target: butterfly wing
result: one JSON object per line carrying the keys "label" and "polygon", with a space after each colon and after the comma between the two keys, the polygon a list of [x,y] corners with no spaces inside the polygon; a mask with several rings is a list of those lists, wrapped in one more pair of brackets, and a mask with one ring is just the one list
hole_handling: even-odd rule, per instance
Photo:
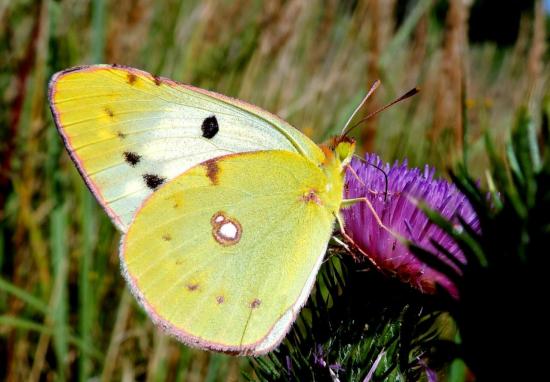
{"label": "butterfly wing", "polygon": [[296,152],[318,162],[322,161],[323,155],[319,148],[304,135],[279,118],[250,104],[211,92],[185,85],[132,68],[107,65],[98,65],[70,69],[56,74],[50,82],[49,95],[51,109],[58,129],[72,158],[89,187],[120,230],[125,231],[137,208],[156,188],[195,165],[211,158],[233,153],[274,149]]}
{"label": "butterfly wing", "polygon": [[283,338],[309,294],[332,232],[336,212],[327,206],[333,204],[325,190],[330,190],[327,177],[314,163],[295,153],[287,151],[266,151],[231,155],[213,159],[194,167],[163,186],[145,201],[122,240],[120,253],[123,272],[134,294],[154,321],[165,330],[187,344],[209,349],[242,354],[262,354],[274,348]]}

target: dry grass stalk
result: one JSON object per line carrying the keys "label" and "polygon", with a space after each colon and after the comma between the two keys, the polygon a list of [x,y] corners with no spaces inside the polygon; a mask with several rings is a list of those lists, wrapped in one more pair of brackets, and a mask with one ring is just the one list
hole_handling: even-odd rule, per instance
{"label": "dry grass stalk", "polygon": [[545,29],[546,23],[544,3],[542,0],[538,0],[535,2],[534,13],[534,20],[533,24],[531,48],[529,53],[528,64],[527,89],[527,99],[530,99],[531,103],[532,111],[538,110],[545,84],[543,71],[544,65],[544,58],[546,46],[546,42]]}
{"label": "dry grass stalk", "polygon": [[439,78],[439,82],[432,128],[428,135],[433,144],[440,140],[442,133],[447,130],[451,132],[454,143],[454,154],[462,151],[463,127],[462,113],[463,85],[465,80],[464,71],[467,52],[467,22],[469,9],[464,0],[451,0],[447,15],[441,62],[441,74]]}
{"label": "dry grass stalk", "polygon": [[[382,51],[390,39],[395,27],[394,22],[395,0],[388,1],[374,0],[369,0],[369,16],[370,30],[368,42],[367,63],[367,82],[364,90],[368,90],[374,81],[381,78],[381,74],[379,65]],[[375,141],[378,122],[378,116],[375,116],[368,120],[362,129],[360,136],[364,151],[369,152],[374,151]],[[376,100],[379,96],[375,94],[368,103],[368,107],[364,107],[360,117],[365,118],[370,109],[374,110],[381,106]]]}

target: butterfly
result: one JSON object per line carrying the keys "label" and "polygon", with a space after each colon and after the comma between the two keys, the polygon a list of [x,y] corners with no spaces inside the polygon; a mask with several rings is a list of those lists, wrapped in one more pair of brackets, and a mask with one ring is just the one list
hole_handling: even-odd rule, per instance
{"label": "butterfly", "polygon": [[352,139],[337,139],[332,147],[316,144],[282,119],[251,104],[150,74],[137,69],[115,65],[92,65],[72,68],[55,74],[49,83],[49,102],[56,126],[71,157],[88,187],[122,234],[119,253],[122,272],[134,296],[156,325],[186,344],[204,349],[244,355],[262,355],[277,347],[287,333],[310,293],[343,204],[345,168],[355,151]]}

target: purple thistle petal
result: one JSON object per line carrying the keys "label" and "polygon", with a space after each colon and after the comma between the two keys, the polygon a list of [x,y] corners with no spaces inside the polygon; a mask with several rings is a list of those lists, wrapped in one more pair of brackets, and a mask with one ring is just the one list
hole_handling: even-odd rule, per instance
{"label": "purple thistle petal", "polygon": [[346,370],[340,365],[341,364],[336,363],[334,364],[329,365],[329,369],[333,370],[334,371],[338,372],[342,371],[342,372]]}
{"label": "purple thistle petal", "polygon": [[422,359],[418,358],[418,362],[424,370],[426,375],[426,378],[428,382],[438,382],[438,377],[436,372],[428,366],[428,364]]}
{"label": "purple thistle petal", "polygon": [[[391,167],[389,163],[383,163],[377,155],[368,153],[365,157],[366,163],[354,158],[351,165],[357,176],[348,170],[346,176],[346,186],[345,199],[366,197],[385,226],[419,246],[436,254],[441,260],[460,271],[435,248],[431,241],[435,241],[463,264],[466,258],[451,237],[438,227],[429,221],[428,217],[416,206],[415,200],[422,200],[431,208],[436,210],[444,217],[460,227],[459,216],[475,230],[479,232],[479,222],[468,200],[454,185],[442,179],[434,179],[435,169],[427,165],[422,169],[408,167],[406,159],[400,164],[396,161]],[[455,286],[447,277],[424,264],[415,256],[396,237],[380,226],[366,203],[358,203],[343,210],[346,232],[360,249],[378,266],[387,273],[394,274],[403,281],[409,283],[424,293],[435,293],[437,283],[445,288],[453,297],[458,298],[458,292]],[[381,168],[387,175],[387,194],[385,194],[386,180]]]}
{"label": "purple thistle petal", "polygon": [[291,375],[293,367],[292,366],[292,361],[290,357],[288,356],[286,356],[285,359],[286,363],[286,367],[288,375]]}
{"label": "purple thistle petal", "polygon": [[318,344],[314,352],[313,351],[314,365],[323,368],[327,366],[326,362],[324,358],[325,356],[324,351],[322,345]]}

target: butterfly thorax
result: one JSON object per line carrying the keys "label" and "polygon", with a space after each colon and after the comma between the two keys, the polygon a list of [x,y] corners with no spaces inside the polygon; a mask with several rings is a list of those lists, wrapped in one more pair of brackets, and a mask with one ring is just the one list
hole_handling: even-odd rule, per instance
{"label": "butterfly thorax", "polygon": [[325,155],[325,159],[321,166],[327,178],[327,182],[324,199],[328,207],[336,214],[339,210],[343,197],[345,168],[350,162],[355,150],[355,141],[349,138],[341,139],[337,136],[329,146],[322,145],[321,147]]}

